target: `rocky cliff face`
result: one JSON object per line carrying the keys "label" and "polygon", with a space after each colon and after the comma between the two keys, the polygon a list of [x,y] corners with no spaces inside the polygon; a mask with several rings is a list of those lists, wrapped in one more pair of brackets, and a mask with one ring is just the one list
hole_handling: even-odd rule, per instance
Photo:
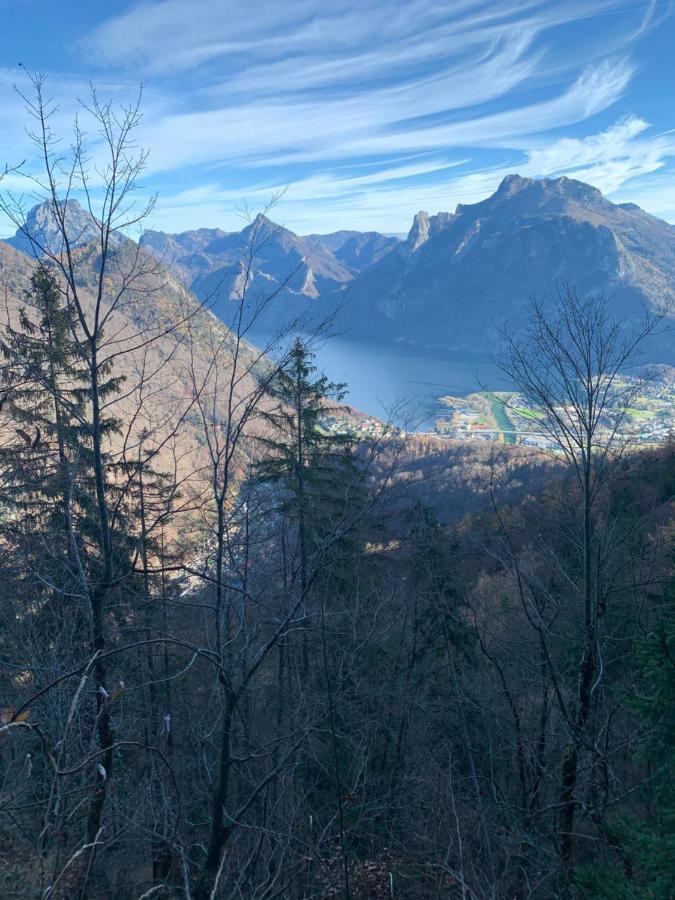
{"label": "rocky cliff face", "polygon": [[430,217],[427,211],[420,211],[415,216],[405,244],[405,248],[408,252],[413,253],[417,250],[432,237],[440,232],[449,224],[452,219],[452,215],[448,213],[440,213]]}
{"label": "rocky cliff face", "polygon": [[455,214],[417,214],[407,240],[356,278],[346,290],[353,316],[358,314],[370,334],[458,352],[494,353],[501,327],[516,328],[521,325],[530,298],[554,294],[558,288],[572,284],[580,293],[605,292],[625,322],[637,321],[646,307],[675,309],[675,229],[632,204],[614,205],[593,187],[571,179],[537,180],[508,175],[493,195],[480,203],[457,206]]}

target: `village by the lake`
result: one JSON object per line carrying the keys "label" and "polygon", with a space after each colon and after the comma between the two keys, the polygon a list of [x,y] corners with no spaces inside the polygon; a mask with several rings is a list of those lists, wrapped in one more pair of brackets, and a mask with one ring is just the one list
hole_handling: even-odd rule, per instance
{"label": "village by the lake", "polygon": [[[460,440],[498,441],[549,450],[556,446],[551,434],[541,426],[541,413],[519,393],[504,391],[497,392],[479,391],[463,397],[443,396],[439,401],[441,408],[435,422],[435,432],[439,435]],[[666,373],[644,381],[625,376],[616,386],[616,402],[605,411],[598,427],[603,434],[617,433],[639,444],[650,445],[665,444],[675,432],[675,380]],[[572,421],[575,413],[569,408],[561,411],[564,417]],[[631,394],[631,405],[626,409],[622,403],[627,394]]]}

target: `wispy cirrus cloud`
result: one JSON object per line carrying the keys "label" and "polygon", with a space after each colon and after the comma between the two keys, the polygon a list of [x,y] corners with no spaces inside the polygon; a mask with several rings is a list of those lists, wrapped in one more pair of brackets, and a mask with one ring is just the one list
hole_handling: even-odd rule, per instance
{"label": "wispy cirrus cloud", "polygon": [[146,186],[161,193],[156,222],[175,230],[195,224],[237,226],[236,207],[243,201],[263,205],[271,194],[286,188],[278,213],[292,227],[311,231],[320,227],[376,227],[402,231],[417,208],[451,208],[454,203],[480,199],[509,170],[536,175],[577,174],[612,192],[669,166],[671,141],[651,131],[633,104],[634,84],[647,65],[635,52],[667,20],[670,2],[618,0],[468,0],[439,3],[430,0],[352,0],[298,0],[293,4],[254,0],[244,4],[214,0],[144,0],[102,20],[73,43],[82,66],[118,86],[143,78],[150,87],[140,139],[152,150]]}
{"label": "wispy cirrus cloud", "polygon": [[[407,97],[404,103],[388,89],[363,96],[322,102],[301,100],[291,103],[261,103],[170,115],[146,122],[145,141],[155,145],[150,165],[154,171],[166,171],[185,165],[235,164],[244,168],[289,164],[345,161],[349,159],[446,150],[451,147],[522,147],[522,136],[548,131],[580,122],[608,108],[618,99],[629,83],[633,68],[626,59],[604,61],[585,70],[566,92],[541,102],[483,116],[462,116],[437,124],[419,120],[421,116],[433,115],[433,105],[424,98]],[[474,82],[489,81],[489,75],[477,68]]]}
{"label": "wispy cirrus cloud", "polygon": [[[514,171],[529,177],[557,177],[564,174],[594,184],[606,194],[615,195],[616,202],[631,199],[664,214],[675,210],[675,190],[672,179],[664,179],[656,184],[647,177],[644,190],[639,180],[664,168],[675,156],[675,134],[651,135],[648,124],[636,116],[618,121],[605,130],[580,139],[561,138],[545,146],[537,146],[537,138],[513,164],[489,167],[464,174],[453,174],[471,161],[466,159],[449,160],[397,166],[357,176],[336,172],[313,175],[285,186],[282,182],[262,182],[251,186],[244,196],[250,207],[263,207],[275,195],[283,195],[278,211],[279,220],[301,231],[334,230],[358,219],[364,227],[385,231],[391,230],[391,221],[402,221],[402,231],[408,226],[411,212],[420,209],[452,211],[457,203],[475,203],[492,193],[504,177]],[[159,222],[168,228],[175,219],[183,220],[185,227],[194,227],[205,221],[223,221],[234,205],[242,203],[242,192],[237,189],[221,189],[216,182],[166,197],[159,211]],[[627,183],[634,185],[629,194],[620,189]]]}
{"label": "wispy cirrus cloud", "polygon": [[[245,4],[199,0],[162,0],[135,4],[130,9],[101,23],[81,42],[84,49],[104,65],[124,65],[153,74],[184,72],[226,58],[231,70],[255,71],[263,61],[265,65],[287,61],[289,70],[305,73],[305,62],[320,59],[330,83],[343,82],[353,75],[370,79],[407,64],[433,62],[527,29],[545,30],[635,7],[622,0],[504,0],[499,5],[489,0],[455,0],[451,3],[431,3],[426,0],[368,0],[337,0],[329,5],[315,0],[297,0],[292,5],[263,0],[252,0]],[[613,28],[605,21],[602,36],[606,52],[614,52],[617,44],[649,25],[655,13],[650,4],[645,4],[643,14],[629,27]],[[284,84],[278,79],[274,82],[277,90]],[[311,88],[311,81],[305,81],[303,89]]]}

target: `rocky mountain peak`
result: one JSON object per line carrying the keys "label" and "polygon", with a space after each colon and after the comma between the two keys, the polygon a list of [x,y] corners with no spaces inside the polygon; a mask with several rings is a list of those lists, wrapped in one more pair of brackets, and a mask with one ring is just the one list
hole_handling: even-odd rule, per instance
{"label": "rocky mountain peak", "polygon": [[[56,213],[54,201],[48,200],[33,207],[26,215],[24,228],[18,228],[14,236],[6,239],[6,243],[21,251],[30,255],[43,249],[51,253],[59,253],[62,248],[62,236]],[[97,221],[81,205],[75,198],[59,202],[59,209],[64,217],[67,233],[72,246],[82,246],[99,237],[100,233]]]}
{"label": "rocky mountain peak", "polygon": [[423,210],[418,212],[415,216],[407,239],[407,243],[412,251],[418,249],[429,237],[429,213]]}
{"label": "rocky mountain peak", "polygon": [[258,213],[249,227],[258,229],[262,228],[280,230],[284,227],[278,225],[262,213]]}
{"label": "rocky mountain peak", "polygon": [[474,204],[457,205],[456,214],[479,218],[495,215],[506,215],[512,218],[536,217],[565,214],[576,217],[584,210],[596,213],[607,213],[616,208],[597,188],[575,179],[564,176],[553,179],[524,177],[515,173],[506,176],[493,194],[484,200]]}
{"label": "rocky mountain peak", "polygon": [[414,252],[430,238],[446,227],[453,218],[451,214],[445,212],[441,212],[433,216],[429,216],[428,212],[422,210],[415,215],[411,228],[406,241],[407,248],[410,252]]}
{"label": "rocky mountain peak", "polygon": [[549,204],[557,213],[560,209],[560,204],[574,203],[587,209],[605,209],[613,206],[598,189],[591,185],[566,176],[553,179],[542,178],[538,179],[524,178],[518,175],[510,175],[503,180],[493,199],[515,199],[525,203],[532,203],[539,210]]}
{"label": "rocky mountain peak", "polygon": [[[535,179],[513,174],[506,177],[492,195],[477,203],[457,206],[456,215],[417,213],[405,244],[358,276],[350,288],[350,296],[358,310],[371,310],[371,333],[445,350],[492,353],[500,341],[499,330],[508,321],[510,329],[522,325],[529,298],[555,293],[556,285],[572,284],[580,294],[607,293],[617,316],[628,322],[639,320],[645,309],[675,309],[675,228],[632,205],[615,205],[594,187],[572,178]],[[661,354],[666,342],[656,337],[651,352]],[[672,346],[661,359],[672,360]]]}
{"label": "rocky mountain peak", "polygon": [[607,203],[601,192],[591,185],[566,176],[553,179],[523,177],[515,173],[505,176],[492,198],[509,199],[519,194],[528,194],[551,198],[562,197],[579,202],[596,202],[600,200]]}
{"label": "rocky mountain peak", "polygon": [[520,192],[535,184],[535,179],[523,177],[516,173],[504,177],[499,186],[496,192],[496,196],[507,197],[511,197]]}

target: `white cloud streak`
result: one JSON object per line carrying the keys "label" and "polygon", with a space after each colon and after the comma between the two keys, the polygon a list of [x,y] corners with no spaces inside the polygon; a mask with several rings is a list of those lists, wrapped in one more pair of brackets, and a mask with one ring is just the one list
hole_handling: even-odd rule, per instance
{"label": "white cloud streak", "polygon": [[[367,0],[335,0],[329,5],[316,0],[297,0],[292,4],[263,0],[250,0],[245,4],[231,0],[164,0],[138,3],[124,13],[101,24],[82,43],[88,54],[109,66],[124,64],[153,74],[186,71],[226,58],[231,67],[253,72],[261,66],[288,61],[288,69],[303,72],[307,61],[319,58],[331,74],[330,84],[349,76],[356,62],[356,77],[372,77],[386,67],[441,58],[524,28],[549,28],[574,21],[592,18],[629,7],[627,0],[502,0],[454,0],[444,3],[433,3],[428,0]],[[605,30],[604,43],[613,41],[611,32]],[[305,91],[310,81],[299,84]],[[253,77],[253,88],[261,87]],[[284,82],[275,80],[275,89]],[[641,16],[640,28],[646,27]]]}
{"label": "white cloud streak", "polygon": [[[78,43],[80,55],[118,89],[143,74],[151,85],[140,142],[151,149],[149,179],[161,191],[156,223],[176,230],[206,223],[236,227],[235,209],[244,200],[259,206],[280,189],[287,188],[279,213],[296,229],[373,227],[403,231],[416,208],[451,209],[455,202],[474,202],[495,188],[503,174],[515,170],[532,175],[576,174],[611,192],[657,173],[673,155],[671,137],[652,135],[645,121],[634,115],[595,127],[590,120],[615,106],[624,97],[637,71],[630,50],[662,21],[667,4],[629,0],[451,0],[332,0],[297,0],[292,4],[263,0],[145,0],[103,22]],[[0,150],[18,126],[17,106],[0,104]]]}
{"label": "white cloud streak", "polygon": [[[467,163],[466,159],[395,167],[364,176],[346,177],[330,173],[312,176],[289,185],[275,212],[282,222],[297,231],[330,230],[353,227],[356,220],[360,227],[389,231],[406,231],[413,211],[423,208],[433,211],[452,211],[457,203],[476,203],[492,193],[506,175],[516,171],[528,177],[555,177],[567,175],[593,184],[618,202],[629,199],[646,201],[645,208],[670,214],[675,207],[675,190],[666,182],[642,192],[639,183],[630,192],[622,186],[658,171],[675,156],[675,134],[649,135],[649,125],[639,118],[631,117],[617,122],[605,130],[581,139],[560,138],[544,147],[533,145],[525,150],[518,162],[465,174],[452,174],[452,169]],[[229,223],[227,227],[236,228],[238,220],[231,212],[243,196],[237,189],[220,189],[216,182],[165,198],[157,216],[156,227],[172,227],[171,222],[180,221],[185,229],[203,224]],[[246,201],[253,207],[264,206],[272,196],[284,190],[284,184],[268,182],[254,185],[245,194]]]}

